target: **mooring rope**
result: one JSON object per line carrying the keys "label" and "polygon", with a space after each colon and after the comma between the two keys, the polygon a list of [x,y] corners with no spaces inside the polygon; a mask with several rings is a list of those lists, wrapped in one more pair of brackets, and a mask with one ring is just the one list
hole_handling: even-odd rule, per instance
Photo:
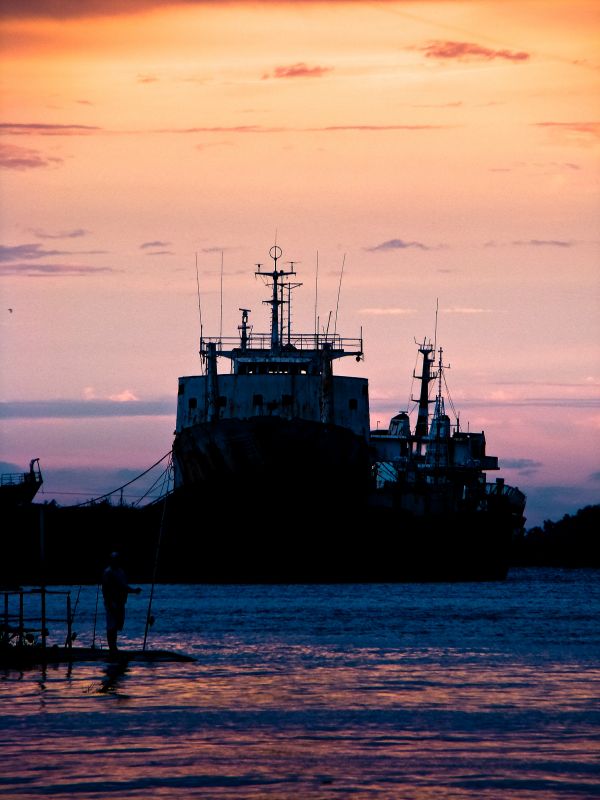
{"label": "mooring rope", "polygon": [[136,481],[145,475],[161,463],[166,458],[170,456],[172,451],[170,450],[165,454],[160,459],[139,475],[117,488],[103,495],[69,507],[74,508],[83,507],[110,497],[114,494],[122,490]]}

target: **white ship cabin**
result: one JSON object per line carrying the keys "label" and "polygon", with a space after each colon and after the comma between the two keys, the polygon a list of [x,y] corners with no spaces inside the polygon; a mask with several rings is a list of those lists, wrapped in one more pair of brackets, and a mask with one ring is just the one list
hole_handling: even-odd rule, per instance
{"label": "white ship cabin", "polygon": [[[275,263],[272,272],[262,272],[259,265],[256,274],[266,279],[272,290],[270,299],[263,302],[271,306],[271,333],[255,333],[249,322],[250,309],[241,309],[241,323],[238,327],[238,337],[201,338],[200,349],[203,374],[179,378],[176,433],[191,426],[228,419],[247,419],[259,416],[277,416],[289,419],[301,419],[346,427],[367,441],[369,434],[368,379],[333,375],[333,361],[350,355],[360,361],[363,357],[362,337],[355,339],[342,338],[338,333],[295,334],[291,330],[291,291],[302,284],[289,281],[296,274],[292,268],[286,271],[277,268],[277,261],[281,254],[280,247],[271,248],[271,255]],[[230,360],[229,374],[219,373],[216,363],[220,357]]]}
{"label": "white ship cabin", "polygon": [[370,441],[376,453],[375,461],[393,463],[397,466],[419,464],[422,468],[435,467],[458,467],[482,470],[499,470],[498,457],[486,455],[485,432],[469,432],[458,430],[451,431],[450,418],[446,415],[433,419],[427,436],[418,436],[411,431],[408,413],[402,412],[390,419],[389,428],[372,431]]}
{"label": "white ship cabin", "polygon": [[[423,471],[434,470],[468,470],[483,471],[499,469],[498,457],[486,455],[485,432],[470,432],[461,430],[458,416],[454,425],[446,413],[442,391],[443,371],[448,368],[443,365],[441,347],[439,351],[439,360],[433,371],[434,349],[430,342],[424,341],[419,347],[423,362],[422,374],[412,376],[421,382],[420,398],[413,398],[418,404],[418,417],[413,431],[408,413],[400,412],[391,419],[388,429],[378,429],[370,432],[370,441],[375,453],[375,461],[379,464],[392,466],[396,471],[411,468]],[[434,401],[429,399],[429,385],[435,380],[439,383],[433,415],[429,415],[429,405]]]}

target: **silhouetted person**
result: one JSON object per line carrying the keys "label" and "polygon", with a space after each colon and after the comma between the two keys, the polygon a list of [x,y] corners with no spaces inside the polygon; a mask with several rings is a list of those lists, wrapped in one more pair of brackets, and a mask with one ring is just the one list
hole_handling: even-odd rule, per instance
{"label": "silhouetted person", "polygon": [[123,629],[125,617],[125,610],[128,594],[133,593],[140,594],[141,587],[134,588],[128,585],[125,573],[121,566],[119,553],[113,552],[110,556],[110,561],[102,576],[102,592],[106,611],[107,641],[110,653],[117,653],[117,634]]}

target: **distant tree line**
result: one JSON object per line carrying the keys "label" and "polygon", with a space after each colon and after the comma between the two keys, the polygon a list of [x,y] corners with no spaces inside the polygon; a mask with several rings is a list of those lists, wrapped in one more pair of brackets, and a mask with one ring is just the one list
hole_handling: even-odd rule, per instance
{"label": "distant tree line", "polygon": [[571,568],[582,567],[600,568],[600,505],[591,505],[581,509],[573,515],[568,514],[558,521],[554,522],[549,520],[544,521],[542,526],[537,526],[525,531],[516,537],[513,543],[513,551],[512,562],[514,566],[547,566]]}

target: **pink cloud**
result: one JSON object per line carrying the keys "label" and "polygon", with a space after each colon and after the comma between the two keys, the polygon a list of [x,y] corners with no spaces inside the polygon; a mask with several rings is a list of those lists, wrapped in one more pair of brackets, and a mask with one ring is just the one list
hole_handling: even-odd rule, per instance
{"label": "pink cloud", "polygon": [[100,131],[101,129],[95,126],[71,124],[64,125],[37,123],[0,123],[0,134],[7,135],[82,135]]}
{"label": "pink cloud", "polygon": [[530,59],[530,54],[523,51],[497,50],[485,47],[474,43],[450,41],[440,41],[436,40],[421,48],[429,58],[452,59],[467,60],[471,59],[484,60],[503,59],[511,61],[524,61]]}
{"label": "pink cloud", "polygon": [[317,66],[311,67],[303,62],[299,62],[292,65],[276,67],[273,73],[263,75],[263,80],[271,78],[294,78],[317,77],[321,77],[325,74],[332,71],[333,68]]}
{"label": "pink cloud", "polygon": [[600,138],[600,122],[568,122],[546,121],[533,124],[537,127],[552,129],[558,132],[571,133],[587,135],[596,138]]}
{"label": "pink cloud", "polygon": [[347,124],[345,125],[333,125],[316,128],[302,129],[311,132],[358,131],[372,132],[381,131],[410,131],[433,130],[447,129],[454,126],[426,124],[419,125],[397,124],[377,125],[379,124]]}

